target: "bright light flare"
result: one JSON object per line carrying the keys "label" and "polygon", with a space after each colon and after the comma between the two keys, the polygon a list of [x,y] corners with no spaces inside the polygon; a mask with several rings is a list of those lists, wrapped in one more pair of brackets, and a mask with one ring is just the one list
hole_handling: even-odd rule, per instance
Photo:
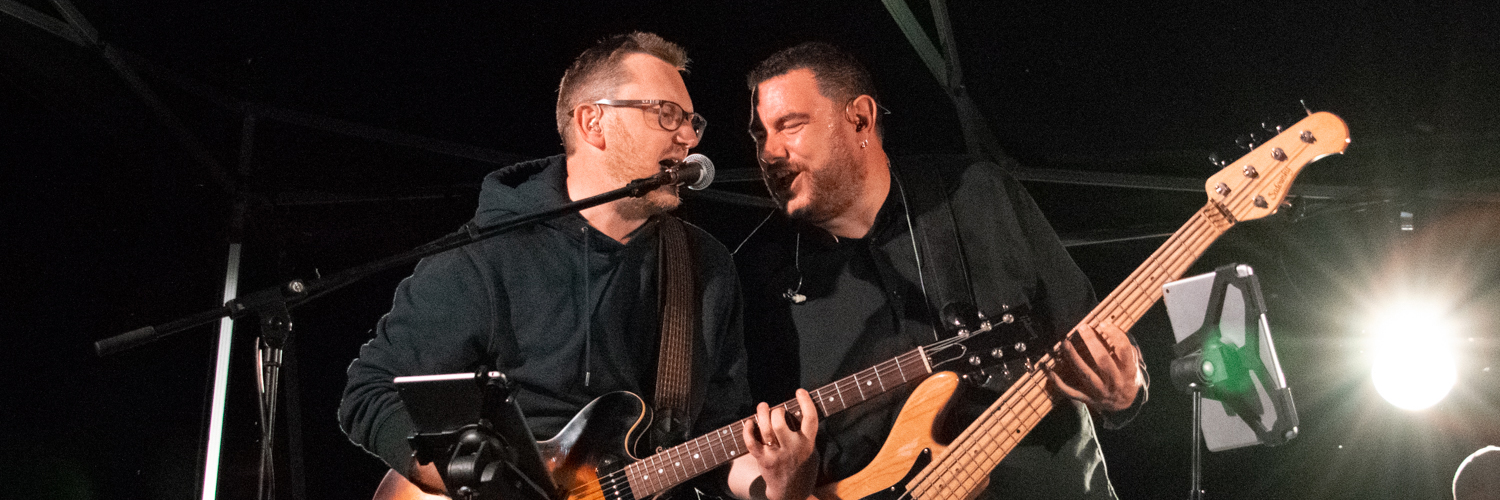
{"label": "bright light flare", "polygon": [[1429,408],[1445,398],[1456,383],[1457,371],[1453,342],[1455,330],[1442,308],[1406,304],[1390,308],[1388,313],[1376,319],[1367,330],[1372,336],[1373,358],[1372,379],[1378,393],[1394,406],[1413,411]]}

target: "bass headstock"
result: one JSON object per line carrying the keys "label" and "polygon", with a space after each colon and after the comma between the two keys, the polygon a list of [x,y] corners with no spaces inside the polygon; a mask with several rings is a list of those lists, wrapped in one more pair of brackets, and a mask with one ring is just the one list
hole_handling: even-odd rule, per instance
{"label": "bass headstock", "polygon": [[973,375],[995,370],[1008,371],[1005,367],[1013,364],[1028,365],[1046,351],[1024,307],[1020,308],[1005,306],[993,316],[986,315],[973,306],[966,304],[950,304],[941,311],[943,321],[951,336],[924,348],[933,371],[946,370],[964,373],[966,378],[973,379]]}
{"label": "bass headstock", "polygon": [[1328,155],[1343,153],[1350,141],[1348,127],[1340,118],[1330,112],[1318,112],[1311,114],[1267,141],[1209,178],[1205,185],[1209,198],[1237,221],[1256,219],[1275,213],[1287,195],[1293,181],[1305,165]]}

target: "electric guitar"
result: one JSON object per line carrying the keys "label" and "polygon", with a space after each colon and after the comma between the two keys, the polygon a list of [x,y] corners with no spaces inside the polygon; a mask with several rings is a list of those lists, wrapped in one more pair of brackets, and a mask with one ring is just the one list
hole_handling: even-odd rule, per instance
{"label": "electric guitar", "polygon": [[[903,408],[884,446],[869,466],[853,476],[817,489],[814,495],[824,500],[865,498],[873,496],[921,500],[970,500],[988,484],[988,475],[1053,407],[1047,374],[1057,363],[1054,353],[1078,333],[1076,326],[1063,340],[1020,367],[1014,381],[1000,398],[946,446],[933,438],[937,418],[955,391],[949,383],[933,378],[919,386]],[[1206,180],[1209,201],[1118,287],[1081,321],[1095,327],[1105,320],[1126,331],[1161,297],[1161,286],[1180,277],[1209,245],[1237,222],[1269,216],[1279,208],[1297,174],[1306,164],[1328,155],[1342,153],[1350,141],[1347,125],[1331,112],[1313,113]],[[1110,352],[1131,346],[1106,345]]]}
{"label": "electric guitar", "polygon": [[[754,424],[753,416],[639,460],[631,452],[650,426],[651,411],[640,397],[628,392],[614,392],[596,398],[571,419],[557,436],[538,443],[538,450],[551,477],[560,490],[553,498],[560,500],[631,500],[649,498],[749,453],[741,437],[746,426]],[[1011,361],[1024,356],[1024,345],[1037,338],[1027,318],[1018,312],[1008,312],[991,321],[973,311],[958,307],[943,311],[950,324],[960,328],[950,338],[923,346],[809,392],[821,419],[934,373],[939,367],[966,369]],[[395,471],[388,472],[376,492],[375,500],[439,499],[445,497],[427,494]],[[778,405],[790,416],[800,418],[802,409],[795,399]]]}

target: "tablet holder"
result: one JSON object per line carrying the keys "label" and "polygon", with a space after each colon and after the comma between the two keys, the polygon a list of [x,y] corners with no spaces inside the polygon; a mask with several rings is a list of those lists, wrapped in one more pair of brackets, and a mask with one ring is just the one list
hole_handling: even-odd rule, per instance
{"label": "tablet holder", "polygon": [[[1298,434],[1297,413],[1273,345],[1258,281],[1250,266],[1230,264],[1209,273],[1169,283],[1164,286],[1164,299],[1177,342],[1174,348],[1175,359],[1171,364],[1171,379],[1176,387],[1193,395],[1193,452],[1192,499],[1202,499],[1200,437],[1210,451],[1220,451],[1258,444],[1274,446],[1287,442]],[[1212,400],[1204,412],[1203,397]]]}
{"label": "tablet holder", "polygon": [[556,487],[544,466],[534,438],[514,400],[511,386],[502,372],[482,370],[474,373],[403,377],[395,378],[399,393],[413,419],[414,433],[408,438],[419,464],[434,463],[451,497],[462,500],[496,499],[519,500],[556,500],[559,496]]}

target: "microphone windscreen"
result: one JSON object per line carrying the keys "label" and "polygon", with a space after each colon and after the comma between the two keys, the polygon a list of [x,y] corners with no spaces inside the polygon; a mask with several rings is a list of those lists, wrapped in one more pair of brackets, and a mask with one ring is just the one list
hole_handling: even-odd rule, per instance
{"label": "microphone windscreen", "polygon": [[687,156],[683,161],[684,164],[692,165],[696,165],[700,173],[695,181],[688,185],[689,189],[696,190],[700,190],[704,189],[710,185],[714,179],[714,166],[711,160],[704,155],[695,153]]}

